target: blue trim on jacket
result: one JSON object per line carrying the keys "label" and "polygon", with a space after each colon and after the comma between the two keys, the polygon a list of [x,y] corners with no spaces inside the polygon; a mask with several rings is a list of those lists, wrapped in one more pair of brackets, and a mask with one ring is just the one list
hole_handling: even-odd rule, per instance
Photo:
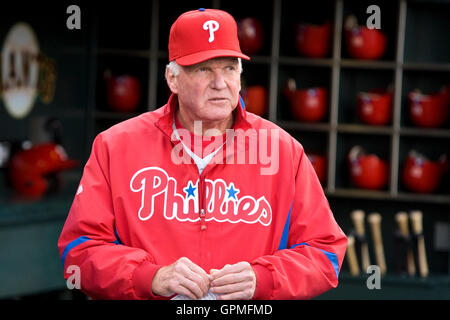
{"label": "blue trim on jacket", "polygon": [[[92,240],[88,237],[86,236],[82,236],[70,242],[65,248],[61,257],[62,265],[64,270],[65,264],[65,260],[67,255],[72,249],[81,244],[89,240]],[[122,243],[118,235],[117,230],[114,230],[116,238],[117,239],[111,243],[113,243],[117,245],[122,245]]]}
{"label": "blue trim on jacket", "polygon": [[[336,275],[337,279],[338,278],[339,272],[339,266],[337,256],[335,253],[325,251],[325,250],[318,248],[316,248],[323,252],[330,261],[335,271]],[[297,246],[303,245],[310,246],[309,244],[305,243],[299,243],[301,244],[296,244],[292,246],[291,245],[291,249]]]}
{"label": "blue trim on jacket", "polygon": [[282,235],[278,249],[279,250],[286,249],[287,247],[288,238],[290,221],[291,212],[293,203],[291,203],[291,205],[287,219],[284,226]]}
{"label": "blue trim on jacket", "polygon": [[[290,208],[289,213],[284,226],[282,235],[278,249],[279,250],[286,249],[287,247],[289,231],[290,220],[292,207],[293,203],[292,203]],[[323,252],[330,261],[335,271],[336,275],[337,279],[338,278],[339,272],[339,266],[337,256],[335,253],[329,252],[326,251],[318,248],[319,250]],[[303,245],[309,246],[310,245],[304,242],[303,243],[295,244],[290,247],[290,249],[294,248],[298,246]]]}

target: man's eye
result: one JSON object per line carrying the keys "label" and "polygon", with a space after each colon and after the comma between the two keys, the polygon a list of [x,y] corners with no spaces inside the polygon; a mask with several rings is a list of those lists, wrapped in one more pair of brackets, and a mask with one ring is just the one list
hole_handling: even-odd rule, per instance
{"label": "man's eye", "polygon": [[236,70],[236,67],[235,66],[229,66],[226,68],[228,71],[232,71]]}
{"label": "man's eye", "polygon": [[209,69],[208,68],[204,67],[199,67],[197,70],[197,71],[201,72],[205,72]]}

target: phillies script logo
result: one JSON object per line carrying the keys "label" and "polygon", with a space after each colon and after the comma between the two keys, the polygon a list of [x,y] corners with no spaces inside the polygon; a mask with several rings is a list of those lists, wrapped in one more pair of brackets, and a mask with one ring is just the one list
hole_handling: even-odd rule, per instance
{"label": "phillies script logo", "polygon": [[[147,167],[136,172],[130,180],[130,189],[134,192],[141,192],[141,204],[138,213],[139,220],[145,221],[151,218],[156,211],[160,212],[163,207],[164,217],[169,220],[177,219],[182,222],[195,222],[200,220],[199,213],[199,205],[198,182],[188,181],[187,185],[183,187],[184,194],[177,194],[177,180],[171,177],[162,169],[158,167]],[[240,222],[249,224],[260,223],[265,226],[270,225],[272,218],[272,211],[270,205],[264,196],[257,199],[248,195],[241,196],[240,191],[233,183],[226,184],[225,180],[219,179],[213,180],[205,179],[204,190],[205,203],[206,221],[238,223]]]}

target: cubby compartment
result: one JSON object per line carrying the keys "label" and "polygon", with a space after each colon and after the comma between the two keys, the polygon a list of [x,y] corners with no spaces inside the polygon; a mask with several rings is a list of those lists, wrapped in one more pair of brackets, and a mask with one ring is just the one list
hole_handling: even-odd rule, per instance
{"label": "cubby compartment", "polygon": [[287,121],[294,121],[309,124],[327,123],[329,121],[330,109],[330,89],[331,71],[329,67],[292,66],[286,65],[280,65],[279,69],[278,86],[279,91],[278,100],[277,116],[278,120]]}
{"label": "cubby compartment", "polygon": [[[394,71],[389,69],[370,69],[348,68],[342,68],[340,75],[340,88],[338,114],[338,120],[339,124],[359,124],[368,125],[374,123],[383,123],[382,126],[390,126],[392,122],[394,86]],[[391,97],[388,104],[389,99],[382,97],[374,97],[370,98],[370,95],[361,96],[361,117],[358,113],[358,97],[360,93],[374,93],[378,91],[384,95],[390,93]],[[376,118],[380,118],[383,122],[375,122]],[[386,116],[380,117],[380,113],[384,113]],[[371,99],[370,104],[364,99]],[[364,107],[372,107],[367,109]]]}
{"label": "cubby compartment", "polygon": [[[406,193],[432,199],[436,196],[450,196],[450,177],[449,173],[450,153],[450,137],[426,137],[410,135],[410,136],[400,136],[399,167],[398,183],[399,193]],[[447,158],[443,158],[446,154]],[[408,163],[409,156],[411,157]]]}
{"label": "cubby compartment", "polygon": [[[147,58],[139,57],[128,57],[112,55],[103,55],[99,57],[97,67],[97,78],[96,107],[96,111],[119,113],[123,112],[128,113],[140,113],[148,110],[148,83],[149,62]],[[114,90],[121,90],[120,88],[123,84],[123,88],[127,93],[125,96],[118,92],[118,96],[120,96],[127,100],[124,105],[132,105],[133,103],[127,101],[134,101],[137,99],[137,106],[133,108],[113,108],[108,102],[108,82],[114,79],[118,80]],[[132,82],[128,83],[129,79],[118,79],[122,76],[129,76],[133,78]]]}
{"label": "cubby compartment", "polygon": [[280,57],[307,58],[307,59],[322,58],[330,58],[333,53],[333,40],[335,9],[335,1],[331,1],[313,2],[315,1],[302,2],[297,9],[293,9],[291,1],[283,1],[281,10],[280,51]]}
{"label": "cubby compartment", "polygon": [[[397,38],[399,2],[385,0],[387,1],[344,1],[341,50],[341,55],[342,59],[352,59],[372,61],[395,61]],[[350,16],[356,18],[355,22],[359,28],[347,30],[346,25]],[[365,28],[372,28],[371,25],[376,22],[375,16],[380,18],[378,20],[380,29],[368,30]],[[375,12],[367,9],[371,6],[375,8]],[[365,47],[364,52],[358,50]],[[367,55],[367,57],[361,55]]]}
{"label": "cubby compartment", "polygon": [[[403,75],[402,104],[401,121],[401,126],[404,127],[420,129],[450,129],[449,105],[450,101],[450,71],[412,70],[404,70]],[[410,100],[408,95],[417,90],[422,94],[417,95]],[[447,90],[447,98],[445,98],[444,90]],[[417,102],[411,103],[411,101],[416,101],[417,98]]]}
{"label": "cubby compartment", "polygon": [[254,56],[270,56],[272,52],[272,38],[274,3],[271,1],[267,1],[255,3],[253,2],[237,0],[228,0],[226,1],[220,1],[219,9],[223,10],[231,14],[236,20],[238,27],[238,35],[240,29],[241,31],[240,46],[243,53],[251,57]]}
{"label": "cubby compartment", "polygon": [[[376,192],[385,192],[389,189],[390,161],[391,154],[390,139],[389,135],[353,134],[349,133],[338,133],[337,140],[335,183],[336,189],[352,189],[357,192],[359,191],[367,193]],[[350,160],[349,155],[351,151],[355,152],[356,146],[360,147],[359,155],[376,155],[385,165],[385,170],[376,163],[375,164],[370,161],[366,168],[361,157],[359,163],[362,169],[352,169],[352,165],[356,164]],[[365,186],[380,186],[373,189],[359,186],[354,183],[350,176],[352,170],[357,170],[359,178]],[[382,176],[384,176],[385,184],[382,183]],[[374,173],[376,169],[376,174]]]}
{"label": "cubby compartment", "polygon": [[448,8],[448,4],[441,1],[408,1],[408,5],[406,19],[406,26],[404,60],[407,63],[450,63],[450,48],[448,38],[448,33],[450,29],[450,22]]}

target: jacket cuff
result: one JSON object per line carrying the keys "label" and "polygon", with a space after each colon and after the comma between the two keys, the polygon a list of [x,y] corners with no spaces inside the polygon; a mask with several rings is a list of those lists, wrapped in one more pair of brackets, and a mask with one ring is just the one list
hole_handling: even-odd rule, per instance
{"label": "jacket cuff", "polygon": [[133,274],[132,280],[136,294],[139,298],[146,299],[167,299],[167,298],[156,295],[152,292],[152,282],[156,272],[163,266],[154,264],[149,261],[145,261],[138,265]]}
{"label": "jacket cuff", "polygon": [[252,299],[255,300],[265,300],[269,299],[273,290],[273,280],[271,272],[269,269],[261,265],[251,265],[254,271],[256,276],[256,287],[255,292]]}

